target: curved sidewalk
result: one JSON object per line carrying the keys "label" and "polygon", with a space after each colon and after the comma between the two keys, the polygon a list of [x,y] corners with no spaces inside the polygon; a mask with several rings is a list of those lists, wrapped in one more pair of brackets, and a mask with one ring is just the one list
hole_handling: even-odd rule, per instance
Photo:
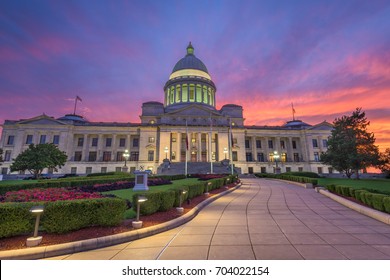
{"label": "curved sidewalk", "polygon": [[306,189],[284,182],[262,179],[243,179],[241,188],[222,197],[207,206],[192,220],[186,224],[171,230],[145,238],[109,247],[57,257],[51,259],[79,260],[84,259],[92,260],[99,259],[128,260],[153,259],[217,259],[221,260],[230,259],[279,259],[390,259],[390,226],[354,211],[311,189]]}

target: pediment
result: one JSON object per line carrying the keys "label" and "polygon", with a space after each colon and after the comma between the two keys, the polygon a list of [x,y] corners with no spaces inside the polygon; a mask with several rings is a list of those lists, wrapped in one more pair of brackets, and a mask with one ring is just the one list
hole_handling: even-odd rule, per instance
{"label": "pediment", "polygon": [[153,144],[149,144],[144,147],[147,149],[156,149],[156,146]]}
{"label": "pediment", "polygon": [[175,116],[189,116],[206,117],[210,117],[210,113],[212,117],[217,116],[221,116],[221,114],[217,111],[200,105],[194,104],[176,110],[171,112],[166,113],[166,115]]}
{"label": "pediment", "polygon": [[62,122],[51,117],[44,115],[43,115],[29,119],[23,120],[18,122],[18,124],[22,124],[37,125],[64,125],[66,124]]}
{"label": "pediment", "polygon": [[313,126],[314,127],[309,128],[309,130],[329,130],[329,131],[333,130],[333,125],[325,121],[321,123]]}

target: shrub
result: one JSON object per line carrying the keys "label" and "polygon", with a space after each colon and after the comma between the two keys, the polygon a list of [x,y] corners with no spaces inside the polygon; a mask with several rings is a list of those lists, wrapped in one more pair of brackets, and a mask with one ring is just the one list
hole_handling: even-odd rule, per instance
{"label": "shrub", "polygon": [[0,238],[18,235],[23,234],[29,232],[33,233],[35,219],[34,218],[29,211],[32,206],[37,204],[31,203],[0,203]]}
{"label": "shrub", "polygon": [[344,196],[348,197],[352,196],[350,194],[350,187],[348,186],[341,186],[341,194]]}
{"label": "shrub", "polygon": [[172,208],[173,208],[175,200],[175,192],[173,191],[165,191],[160,193],[160,206],[158,210],[158,211],[162,212],[170,210]]}
{"label": "shrub", "polygon": [[158,211],[160,207],[160,192],[143,192],[141,193],[137,193],[137,194],[133,196],[133,204],[135,212],[138,202],[138,197],[141,196],[145,196],[148,200],[144,202],[141,204],[140,210],[140,214],[143,215],[149,215],[154,213]]}
{"label": "shrub", "polygon": [[385,196],[387,197],[383,198],[383,202],[385,211],[388,213],[390,213],[390,196]]}
{"label": "shrub", "polygon": [[334,193],[335,193],[335,191],[336,185],[334,184],[330,184],[326,186],[326,189],[331,192]]}
{"label": "shrub", "polygon": [[366,192],[363,194],[364,198],[364,203],[367,205],[372,207],[373,205],[373,203],[372,198],[374,194],[369,192]]}
{"label": "shrub", "polygon": [[383,211],[385,210],[384,203],[384,198],[389,196],[387,196],[382,194],[372,194],[372,207],[377,210],[379,211]]}
{"label": "shrub", "polygon": [[317,173],[311,172],[285,172],[287,173],[283,173],[283,175],[288,175],[304,177],[313,178],[320,178],[320,177]]}
{"label": "shrub", "polygon": [[355,198],[359,201],[363,203],[365,203],[365,200],[364,193],[368,192],[365,190],[355,190]]}

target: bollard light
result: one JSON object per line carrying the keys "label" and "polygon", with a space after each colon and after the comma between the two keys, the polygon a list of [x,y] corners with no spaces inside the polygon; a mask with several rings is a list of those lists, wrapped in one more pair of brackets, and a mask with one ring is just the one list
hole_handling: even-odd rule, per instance
{"label": "bollard light", "polygon": [[27,238],[26,244],[29,248],[30,247],[36,246],[40,244],[42,240],[42,236],[38,236],[38,231],[40,219],[40,217],[44,211],[44,206],[42,205],[38,205],[36,206],[32,206],[29,211],[31,213],[36,216],[35,226],[34,231],[33,237],[31,237]]}
{"label": "bollard light", "polygon": [[206,185],[206,192],[204,194],[205,196],[209,196],[209,188],[211,187],[212,183],[210,182],[209,181]]}
{"label": "bollard light", "polygon": [[184,208],[180,205],[182,205],[182,196],[188,192],[185,190],[181,190],[179,194],[179,207],[176,208],[178,213],[181,214],[184,212]]}
{"label": "bollard light", "polygon": [[132,224],[133,228],[138,229],[142,227],[142,221],[139,220],[140,216],[140,207],[141,203],[146,202],[148,199],[144,196],[138,196],[137,202],[137,206],[136,221],[133,221]]}

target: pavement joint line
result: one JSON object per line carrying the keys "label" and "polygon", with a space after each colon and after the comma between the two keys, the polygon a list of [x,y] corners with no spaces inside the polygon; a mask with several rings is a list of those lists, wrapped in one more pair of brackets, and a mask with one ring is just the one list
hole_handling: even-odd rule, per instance
{"label": "pavement joint line", "polygon": [[[186,223],[196,217],[199,212],[210,203],[227,194],[241,187],[241,182],[235,186],[203,201],[185,214],[175,219],[154,226],[117,234],[90,239],[54,245],[42,246],[23,249],[0,251],[0,260],[22,260],[41,259],[58,256],[72,254],[89,250],[102,248],[136,240],[170,230]],[[95,245],[91,244],[95,242]]]}
{"label": "pavement joint line", "polygon": [[258,189],[256,193],[248,202],[246,206],[246,219],[247,229],[247,233],[249,237],[249,240],[252,252],[255,259],[256,259],[256,255],[255,251],[253,247],[255,245],[253,245],[250,231],[248,217],[248,209],[250,204],[260,192],[262,188],[259,182],[257,182]]}
{"label": "pavement joint line", "polygon": [[180,231],[175,234],[172,238],[165,246],[160,252],[157,256],[155,260],[159,260],[159,259],[164,252],[165,252],[168,247],[176,238],[184,229],[184,226]]}

